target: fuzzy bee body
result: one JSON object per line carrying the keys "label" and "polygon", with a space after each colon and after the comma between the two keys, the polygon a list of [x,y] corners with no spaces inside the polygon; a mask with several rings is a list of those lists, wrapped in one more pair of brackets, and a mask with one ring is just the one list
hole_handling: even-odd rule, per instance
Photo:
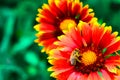
{"label": "fuzzy bee body", "polygon": [[79,58],[81,55],[80,54],[80,50],[78,49],[76,49],[71,53],[70,60],[71,65],[76,65],[77,61],[80,63],[82,62],[80,61]]}
{"label": "fuzzy bee body", "polygon": [[70,57],[70,61],[71,65],[76,65],[76,59],[72,57],[71,59]]}

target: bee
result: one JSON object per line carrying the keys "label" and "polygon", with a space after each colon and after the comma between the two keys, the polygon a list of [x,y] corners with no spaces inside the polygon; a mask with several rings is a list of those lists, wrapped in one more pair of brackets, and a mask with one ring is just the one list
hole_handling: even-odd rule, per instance
{"label": "bee", "polygon": [[71,65],[75,66],[77,61],[80,63],[82,62],[79,60],[79,58],[81,55],[80,54],[80,50],[76,48],[71,54],[70,59],[70,61]]}

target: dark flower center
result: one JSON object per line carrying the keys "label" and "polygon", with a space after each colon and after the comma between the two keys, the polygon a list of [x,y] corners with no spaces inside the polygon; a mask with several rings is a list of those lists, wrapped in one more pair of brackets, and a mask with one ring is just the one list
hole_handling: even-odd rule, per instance
{"label": "dark flower center", "polygon": [[[106,67],[104,66],[105,58],[101,50],[99,49],[97,49],[93,47],[85,47],[81,49],[80,48],[78,52],[78,48],[76,52],[76,49],[72,52],[70,61],[71,63],[71,65],[73,65],[75,70],[84,74],[89,74],[91,72],[99,71],[100,69]],[[74,53],[74,57],[73,55]],[[72,64],[73,63],[75,64]]]}

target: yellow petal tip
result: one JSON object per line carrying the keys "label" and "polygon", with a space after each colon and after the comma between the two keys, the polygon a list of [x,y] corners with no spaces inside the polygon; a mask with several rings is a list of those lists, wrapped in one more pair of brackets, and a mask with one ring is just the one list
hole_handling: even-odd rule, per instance
{"label": "yellow petal tip", "polygon": [[38,31],[39,31],[40,25],[41,24],[38,24],[34,26],[34,29]]}

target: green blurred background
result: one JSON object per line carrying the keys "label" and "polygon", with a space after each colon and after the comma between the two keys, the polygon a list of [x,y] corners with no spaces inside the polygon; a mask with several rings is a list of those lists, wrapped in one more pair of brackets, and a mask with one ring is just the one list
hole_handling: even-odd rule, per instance
{"label": "green blurred background", "polygon": [[[35,20],[36,14],[38,13],[37,10],[39,7],[40,9],[43,3],[47,3],[47,0],[0,0],[0,80],[55,80],[49,76],[50,74],[51,73],[47,71],[47,69],[50,65],[47,61],[47,55],[43,53],[40,52],[40,51],[42,47],[40,47],[33,41],[36,39],[35,35],[36,31],[33,28],[34,25],[38,23]],[[82,0],[85,6],[85,4],[89,4],[91,9],[92,8],[93,8],[95,13],[95,16],[98,17],[100,23],[104,22],[113,27],[113,31],[119,31],[120,33],[120,0]]]}

